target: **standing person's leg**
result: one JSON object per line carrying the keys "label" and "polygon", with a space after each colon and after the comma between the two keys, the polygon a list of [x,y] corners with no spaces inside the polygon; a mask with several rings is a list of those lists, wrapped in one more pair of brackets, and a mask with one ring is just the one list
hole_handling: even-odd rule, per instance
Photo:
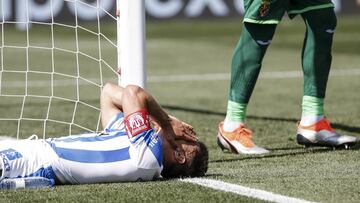
{"label": "standing person's leg", "polygon": [[234,50],[232,59],[231,76],[230,88],[228,101],[227,112],[224,125],[224,130],[230,132],[236,129],[245,123],[246,109],[257,80],[262,65],[262,61],[268,46],[270,44],[276,28],[276,24],[262,24],[248,23],[244,22],[243,28],[240,39]]}
{"label": "standing person's leg", "polygon": [[301,125],[311,125],[319,121],[324,118],[323,108],[326,89],[332,58],[331,51],[332,43],[337,21],[333,8],[325,8],[327,9],[322,9],[306,12],[301,15],[304,20],[306,27],[306,32],[302,54],[302,63],[304,75],[304,93],[302,107],[302,114]]}
{"label": "standing person's leg", "polygon": [[244,23],[240,39],[234,50],[232,60],[231,79],[226,118],[219,124],[218,143],[220,147],[228,149],[235,153],[258,154],[269,152],[261,147],[256,146],[252,139],[252,132],[245,128],[245,121],[247,105],[256,83],[261,67],[263,58],[275,32],[277,24],[281,19],[287,7],[287,1],[253,0],[245,0],[245,12]]}
{"label": "standing person's leg", "polygon": [[302,55],[302,60],[304,76],[304,94],[302,104],[302,115],[297,134],[297,139],[299,144],[310,145],[317,145],[334,146],[354,144],[357,141],[355,137],[339,135],[331,128],[330,123],[324,116],[324,101],[329,73],[332,59],[331,50],[333,38],[337,22],[335,13],[332,7],[305,12],[301,14],[306,26],[306,33]]}

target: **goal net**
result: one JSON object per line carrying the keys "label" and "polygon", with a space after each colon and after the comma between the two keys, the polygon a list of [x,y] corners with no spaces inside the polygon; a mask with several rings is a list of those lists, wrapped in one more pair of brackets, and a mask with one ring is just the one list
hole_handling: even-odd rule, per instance
{"label": "goal net", "polygon": [[99,98],[101,89],[106,82],[118,83],[118,59],[116,1],[98,0],[23,0],[19,1],[7,0],[0,0],[0,130],[0,136],[10,136],[16,138],[25,138],[33,134],[44,138],[86,132],[96,132],[101,130]]}

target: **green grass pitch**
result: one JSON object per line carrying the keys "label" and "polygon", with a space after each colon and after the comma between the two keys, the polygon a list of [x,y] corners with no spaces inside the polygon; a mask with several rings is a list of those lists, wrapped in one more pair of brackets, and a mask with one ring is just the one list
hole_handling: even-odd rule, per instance
{"label": "green grass pitch", "polygon": [[[205,80],[205,74],[228,74],[232,51],[240,33],[241,27],[241,20],[232,20],[198,21],[149,22],[147,29],[148,74],[149,78],[148,89],[168,112],[193,125],[197,130],[200,139],[206,143],[210,152],[210,160],[207,178],[221,180],[227,182],[264,190],[279,194],[312,201],[329,202],[360,202],[360,158],[359,145],[349,150],[336,150],[321,148],[305,149],[295,143],[296,122],[299,118],[302,93],[302,78],[259,78],[248,109],[248,127],[253,130],[256,143],[269,149],[271,153],[259,156],[236,155],[222,152],[216,145],[217,124],[224,118],[227,100],[229,81],[221,77]],[[52,189],[5,191],[0,191],[0,202],[188,202],[262,202],[258,200],[174,180],[146,182],[102,184],[71,186],[57,186]],[[340,132],[353,135],[360,139],[360,74],[335,74],[329,78],[325,109],[327,116],[333,123],[333,127]],[[286,19],[278,27],[276,34],[264,60],[262,74],[273,71],[301,71],[301,63],[300,59],[304,30],[303,22],[298,18],[292,21]],[[351,73],[360,68],[360,37],[359,17],[346,17],[340,16],[334,40],[332,71],[347,70]],[[22,101],[11,101],[1,98],[0,105],[0,115],[18,115],[17,105]],[[87,89],[84,85],[81,98],[94,106],[98,105],[99,88],[94,87]],[[53,117],[60,116],[67,120],[73,107],[65,102],[54,102]],[[26,108],[24,114],[28,113],[40,117],[44,116],[44,100],[38,99]],[[59,53],[55,66],[65,73],[71,73],[73,65],[65,56]],[[95,122],[97,118],[92,110],[84,106],[81,116],[77,122],[86,124]],[[36,122],[25,122],[20,137],[26,137],[34,133],[41,133]],[[10,58],[5,62],[16,67],[22,67],[23,63],[11,50],[5,50],[3,54]],[[49,63],[46,53],[37,53],[39,60],[29,62],[45,69]],[[15,123],[0,124],[2,135],[14,135]],[[86,40],[81,44],[85,53],[92,55],[92,46],[96,46],[91,38],[84,36]],[[60,125],[48,129],[51,136],[68,134],[68,129]],[[93,61],[83,60],[89,80],[98,73],[98,69],[91,69]],[[189,75],[194,79],[161,81],[158,76],[178,76]],[[55,92],[71,99],[76,94],[59,85]],[[104,47],[103,54],[108,60],[116,63],[114,50]],[[73,39],[66,37],[66,31],[62,31],[64,43],[58,45],[73,49]],[[21,33],[7,33],[8,40],[16,42]],[[50,90],[46,87],[37,87],[31,90],[35,93],[42,92],[46,95]],[[3,76],[2,80],[15,80],[22,75]],[[22,93],[23,89],[19,87],[1,91],[17,92]],[[34,43],[40,43],[43,36],[37,33]],[[46,79],[46,75],[35,75],[33,79]],[[63,76],[57,76],[60,81]]]}

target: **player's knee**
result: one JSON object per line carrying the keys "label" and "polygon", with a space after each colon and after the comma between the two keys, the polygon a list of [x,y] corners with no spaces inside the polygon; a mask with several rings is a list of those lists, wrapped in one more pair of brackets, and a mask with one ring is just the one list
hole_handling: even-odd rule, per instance
{"label": "player's knee", "polygon": [[319,19],[320,26],[318,26],[320,30],[318,31],[320,32],[324,32],[324,31],[328,34],[332,35],[335,31],[337,24],[337,18],[335,13],[333,9],[330,9],[326,10],[326,16],[325,14],[324,19]]}
{"label": "player's knee", "polygon": [[[254,48],[266,49],[270,44],[274,35],[276,28],[277,24],[264,24],[248,23],[244,23],[243,29],[244,29],[243,33],[242,34],[243,40],[246,40],[255,41],[258,46],[254,46]],[[246,43],[247,46],[251,45],[250,43]]]}
{"label": "player's knee", "polygon": [[334,10],[332,10],[329,15],[328,17],[328,21],[330,22],[328,22],[330,27],[333,27],[335,29],[337,25],[337,18]]}
{"label": "player's knee", "polygon": [[308,29],[312,30],[314,34],[320,37],[327,37],[325,36],[320,36],[323,35],[332,36],[332,35],[335,31],[337,24],[337,18],[335,13],[333,9],[331,8],[327,8],[329,9],[321,9],[312,11],[308,13],[303,14],[303,16],[306,20]]}

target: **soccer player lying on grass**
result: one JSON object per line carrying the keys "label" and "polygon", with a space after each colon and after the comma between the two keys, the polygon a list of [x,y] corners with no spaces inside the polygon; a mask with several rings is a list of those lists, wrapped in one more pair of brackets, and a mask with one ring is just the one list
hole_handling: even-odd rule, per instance
{"label": "soccer player lying on grass", "polygon": [[[208,152],[204,144],[198,141],[193,128],[189,125],[169,115],[162,109],[151,95],[141,88],[136,86],[128,86],[124,88],[111,84],[106,84],[101,94],[101,119],[104,129],[100,134],[92,133],[55,138],[32,140],[8,140],[0,142],[0,181],[6,179],[38,176],[54,180],[56,184],[78,184],[135,181],[146,181],[153,180],[162,176],[168,178],[203,176],[207,172]],[[150,127],[152,122],[154,127]]]}

